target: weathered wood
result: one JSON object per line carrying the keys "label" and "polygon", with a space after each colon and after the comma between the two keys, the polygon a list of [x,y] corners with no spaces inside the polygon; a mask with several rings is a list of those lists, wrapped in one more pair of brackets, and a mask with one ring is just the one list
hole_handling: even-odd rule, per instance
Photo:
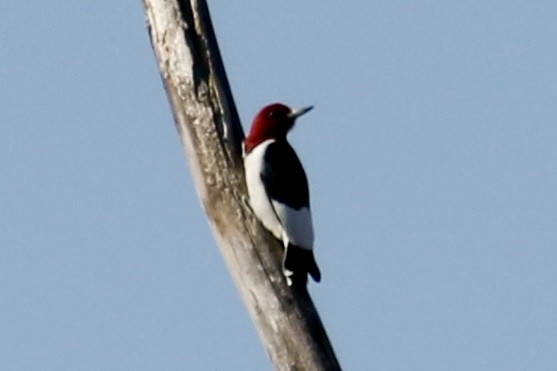
{"label": "weathered wood", "polygon": [[189,162],[198,193],[227,266],[273,363],[277,370],[340,370],[339,365],[315,307],[305,288],[291,288],[286,285],[280,266],[283,247],[257,223],[247,204],[240,145],[244,135],[228,83],[205,1],[201,0],[143,0],[150,37],[181,141]]}

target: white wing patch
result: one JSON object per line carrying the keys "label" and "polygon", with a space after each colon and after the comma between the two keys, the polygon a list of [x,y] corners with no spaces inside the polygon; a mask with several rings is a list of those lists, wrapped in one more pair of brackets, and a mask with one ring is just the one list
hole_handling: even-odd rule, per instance
{"label": "white wing patch", "polygon": [[297,210],[280,203],[271,200],[271,203],[283,229],[283,241],[285,246],[287,246],[289,242],[299,247],[309,250],[313,248],[314,236],[311,214],[310,210],[306,207]]}

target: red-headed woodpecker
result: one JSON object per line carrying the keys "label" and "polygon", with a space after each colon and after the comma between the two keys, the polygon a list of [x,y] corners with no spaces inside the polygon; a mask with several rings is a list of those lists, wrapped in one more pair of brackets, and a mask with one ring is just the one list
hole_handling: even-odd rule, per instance
{"label": "red-headed woodpecker", "polygon": [[296,119],[313,108],[291,109],[285,105],[276,103],[263,108],[254,119],[250,132],[244,142],[244,161],[246,181],[251,208],[263,226],[284,244],[283,272],[289,286],[294,282],[306,284],[308,272],[317,283],[322,278],[314,257],[313,250],[314,237],[310,207],[309,191],[306,174],[297,155],[285,138],[294,125]]}

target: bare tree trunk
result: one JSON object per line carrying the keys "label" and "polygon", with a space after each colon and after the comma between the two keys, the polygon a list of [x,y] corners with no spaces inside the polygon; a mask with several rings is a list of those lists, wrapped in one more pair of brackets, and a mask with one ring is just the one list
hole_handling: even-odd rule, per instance
{"label": "bare tree trunk", "polygon": [[281,271],[282,246],[259,225],[248,207],[241,155],[241,145],[244,135],[226,76],[205,0],[143,0],[148,22],[148,29],[182,144],[188,158],[197,190],[224,259],[276,370],[340,370],[340,366],[312,301],[305,288],[287,286]]}

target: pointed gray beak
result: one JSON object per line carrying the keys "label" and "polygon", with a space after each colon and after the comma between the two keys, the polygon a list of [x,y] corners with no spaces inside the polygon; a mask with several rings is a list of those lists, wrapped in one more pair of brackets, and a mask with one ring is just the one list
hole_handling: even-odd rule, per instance
{"label": "pointed gray beak", "polygon": [[291,111],[288,115],[289,118],[295,119],[299,117],[308,112],[314,108],[313,106],[307,106],[307,107],[296,109],[291,109]]}

